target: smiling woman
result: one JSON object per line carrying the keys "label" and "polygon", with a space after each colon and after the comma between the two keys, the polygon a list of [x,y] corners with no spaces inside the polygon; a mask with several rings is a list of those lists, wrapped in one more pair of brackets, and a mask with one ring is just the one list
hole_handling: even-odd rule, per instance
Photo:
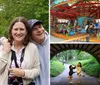
{"label": "smiling woman", "polygon": [[12,35],[16,42],[18,42],[23,41],[27,33],[25,26],[22,22],[16,22],[14,26],[13,27],[12,31]]}
{"label": "smiling woman", "polygon": [[[29,41],[29,34],[28,36],[29,30],[29,26],[26,19],[25,19],[21,17],[17,17],[17,18],[13,20],[9,28],[9,37],[11,42],[11,44],[13,40],[18,41],[20,41],[25,44],[27,44]],[[21,39],[22,40],[20,40],[20,39]],[[22,41],[23,41],[24,42],[22,42]]]}
{"label": "smiling woman", "polygon": [[14,19],[11,24],[9,28],[9,34],[8,39],[6,39],[5,43],[4,41],[5,39],[2,40],[3,44],[3,48],[1,48],[0,55],[0,85],[35,85],[34,81],[33,83],[33,79],[34,79],[39,75],[40,71],[40,64],[39,60],[38,51],[36,45],[30,42],[29,39],[30,39],[29,34],[29,26],[27,20],[23,17],[18,17]]}

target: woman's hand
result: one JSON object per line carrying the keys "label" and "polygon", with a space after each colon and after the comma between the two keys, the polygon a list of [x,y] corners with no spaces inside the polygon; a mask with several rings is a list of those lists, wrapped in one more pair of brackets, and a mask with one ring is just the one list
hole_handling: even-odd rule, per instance
{"label": "woman's hand", "polygon": [[8,43],[8,39],[5,38],[2,42],[3,42],[3,48],[4,52],[9,53],[11,49],[11,46],[9,41]]}
{"label": "woman's hand", "polygon": [[24,77],[25,75],[25,73],[23,69],[19,68],[11,68],[9,69],[10,73],[11,76]]}

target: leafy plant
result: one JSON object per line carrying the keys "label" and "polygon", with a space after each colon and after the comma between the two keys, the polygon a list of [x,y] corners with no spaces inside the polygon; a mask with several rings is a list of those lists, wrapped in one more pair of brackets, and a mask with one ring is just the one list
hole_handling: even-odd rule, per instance
{"label": "leafy plant", "polygon": [[16,17],[21,16],[26,17],[28,19],[35,19],[33,18],[38,19],[42,21],[43,21],[43,25],[44,27],[47,31],[49,30],[48,23],[49,19],[48,21],[49,11],[48,13],[49,7],[48,5],[49,1],[47,0],[48,1],[44,0],[0,0],[0,36],[2,36],[6,35],[11,21]]}
{"label": "leafy plant", "polygon": [[51,60],[50,63],[50,76],[54,77],[60,74],[64,71],[64,67],[62,63],[58,61]]}

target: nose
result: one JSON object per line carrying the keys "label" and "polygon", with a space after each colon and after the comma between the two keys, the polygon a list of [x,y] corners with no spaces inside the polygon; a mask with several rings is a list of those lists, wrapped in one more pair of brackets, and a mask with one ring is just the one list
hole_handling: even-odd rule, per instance
{"label": "nose", "polygon": [[20,34],[22,32],[19,30],[17,30],[17,34]]}

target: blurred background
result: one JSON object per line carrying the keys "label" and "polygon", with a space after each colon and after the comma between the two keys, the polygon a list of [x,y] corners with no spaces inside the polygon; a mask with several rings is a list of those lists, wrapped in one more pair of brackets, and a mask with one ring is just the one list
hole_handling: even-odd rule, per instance
{"label": "blurred background", "polygon": [[0,36],[6,36],[9,34],[7,33],[11,20],[12,22],[12,19],[16,18],[14,17],[22,16],[28,19],[33,19],[35,18],[40,20],[43,21],[43,25],[48,32],[49,26],[48,27],[49,23],[48,25],[49,21],[48,23],[49,19],[49,11],[48,13],[49,8],[48,3],[49,5],[49,0],[0,0]]}

